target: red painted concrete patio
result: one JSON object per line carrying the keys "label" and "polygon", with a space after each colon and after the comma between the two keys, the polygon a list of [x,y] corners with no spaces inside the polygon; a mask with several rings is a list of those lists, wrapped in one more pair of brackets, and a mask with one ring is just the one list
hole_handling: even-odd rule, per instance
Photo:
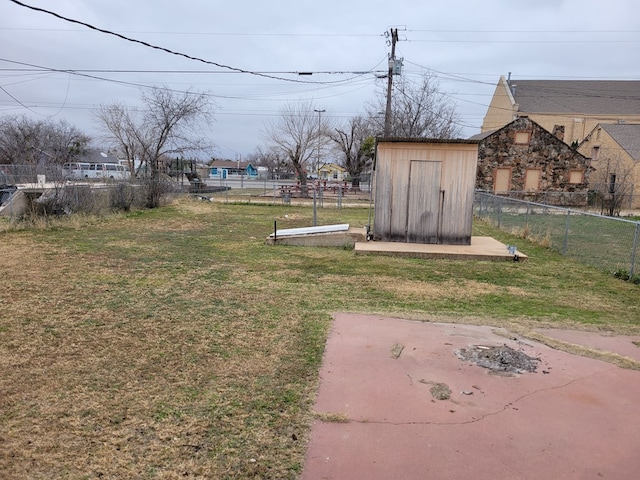
{"label": "red painted concrete patio", "polygon": [[[640,479],[640,371],[626,370],[605,362],[561,352],[532,341],[509,338],[508,333],[487,327],[428,323],[353,314],[337,314],[327,342],[315,410],[319,415],[313,426],[302,479],[510,479]],[[503,376],[455,357],[454,350],[475,345],[498,346],[504,344],[540,359],[537,372]],[[434,383],[445,383],[453,391],[449,400],[436,400],[430,391]],[[629,349],[631,338],[618,338],[619,345]],[[614,343],[606,347],[615,350]]]}

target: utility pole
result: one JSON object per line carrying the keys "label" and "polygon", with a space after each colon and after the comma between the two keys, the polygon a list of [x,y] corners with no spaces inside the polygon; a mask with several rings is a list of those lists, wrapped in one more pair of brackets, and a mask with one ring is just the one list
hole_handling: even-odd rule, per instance
{"label": "utility pole", "polygon": [[389,137],[391,132],[391,107],[392,89],[393,75],[396,62],[395,53],[395,47],[398,40],[398,32],[397,28],[390,29],[391,41],[391,53],[388,62],[388,73],[387,80],[388,78],[386,105],[384,131],[384,137]]}
{"label": "utility pole", "polygon": [[316,172],[317,180],[319,180],[319,174],[320,152],[320,142],[321,120],[321,114],[327,110],[323,109],[313,109],[315,110],[313,111],[318,113],[318,128],[317,149]]}

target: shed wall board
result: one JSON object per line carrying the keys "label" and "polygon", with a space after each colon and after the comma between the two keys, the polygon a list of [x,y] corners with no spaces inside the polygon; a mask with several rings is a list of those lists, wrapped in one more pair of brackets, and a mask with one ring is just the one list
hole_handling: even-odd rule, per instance
{"label": "shed wall board", "polygon": [[477,160],[477,144],[455,143],[383,142],[378,144],[376,166],[374,239],[386,241],[426,243],[469,244],[471,239],[471,230],[473,210],[473,197]]}
{"label": "shed wall board", "polygon": [[440,188],[442,166],[442,162],[430,161],[410,161],[410,169],[409,186],[407,190],[408,201],[406,231],[407,241],[411,243],[438,243],[440,231],[440,224],[443,204],[442,199],[442,192]]}

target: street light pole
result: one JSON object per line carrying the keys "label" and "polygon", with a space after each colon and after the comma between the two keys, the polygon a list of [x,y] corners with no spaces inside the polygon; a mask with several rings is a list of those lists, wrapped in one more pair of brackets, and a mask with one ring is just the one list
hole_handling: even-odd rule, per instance
{"label": "street light pole", "polygon": [[318,113],[318,128],[317,149],[316,172],[317,179],[319,180],[319,173],[320,151],[320,141],[321,119],[321,114],[327,110],[323,109],[313,109],[315,110],[313,111]]}

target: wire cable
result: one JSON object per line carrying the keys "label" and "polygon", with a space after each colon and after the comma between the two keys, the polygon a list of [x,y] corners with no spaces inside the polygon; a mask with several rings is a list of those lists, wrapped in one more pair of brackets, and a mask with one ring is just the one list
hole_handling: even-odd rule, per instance
{"label": "wire cable", "polygon": [[[345,81],[343,80],[333,82],[306,81],[277,76],[244,69],[211,61],[156,45],[120,34],[112,31],[97,27],[88,23],[61,15],[55,12],[26,4],[17,0],[9,0],[17,5],[32,10],[48,14],[64,21],[80,25],[95,31],[116,37],[129,42],[138,44],[173,55],[185,58],[239,73],[252,75],[261,77],[294,83],[311,84],[324,84],[341,83]],[[303,74],[306,72],[300,72],[297,74]]]}

